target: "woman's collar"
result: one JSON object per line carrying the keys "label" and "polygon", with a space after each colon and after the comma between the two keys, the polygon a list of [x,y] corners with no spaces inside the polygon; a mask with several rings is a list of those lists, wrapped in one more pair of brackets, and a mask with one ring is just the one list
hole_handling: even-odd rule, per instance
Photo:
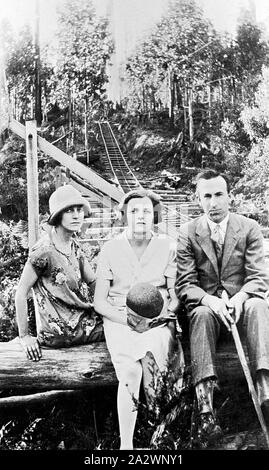
{"label": "woman's collar", "polygon": [[[126,238],[128,240],[133,239],[132,234],[129,230],[128,226],[122,233],[124,238]],[[156,235],[154,231],[152,230],[151,229],[150,234],[151,235],[149,241],[153,239],[154,238],[156,238]],[[146,237],[145,239],[147,239]]]}

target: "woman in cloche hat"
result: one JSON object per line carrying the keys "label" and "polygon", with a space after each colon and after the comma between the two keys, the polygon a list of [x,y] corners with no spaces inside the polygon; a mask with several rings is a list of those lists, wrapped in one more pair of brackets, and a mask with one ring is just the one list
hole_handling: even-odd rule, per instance
{"label": "woman in cloche hat", "polygon": [[[90,205],[72,185],[59,186],[49,199],[50,216],[48,220],[51,230],[39,239],[30,252],[17,289],[15,300],[19,334],[22,345],[29,359],[37,361],[41,358],[41,346],[57,348],[93,342],[103,340],[102,326],[91,306],[88,296],[88,286],[95,281],[95,276],[87,260],[74,236],[80,229],[84,218],[84,213],[90,213]],[[27,297],[32,287],[34,292],[37,334],[37,338],[29,334],[27,318]]]}

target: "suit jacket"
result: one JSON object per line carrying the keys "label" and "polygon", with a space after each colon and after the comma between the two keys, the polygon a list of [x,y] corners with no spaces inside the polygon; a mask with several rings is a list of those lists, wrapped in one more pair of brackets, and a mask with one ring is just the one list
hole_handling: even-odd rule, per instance
{"label": "suit jacket", "polygon": [[206,216],[204,215],[180,227],[177,255],[177,276],[175,288],[179,299],[183,301],[188,310],[191,310],[199,305],[206,293],[212,295],[216,294],[218,288],[224,288],[231,297],[240,290],[252,295],[262,297],[269,288],[269,274],[265,265],[263,243],[263,237],[258,224],[253,220],[230,212],[225,239],[221,269],[219,273],[216,254],[211,237],[210,229],[208,225]]}

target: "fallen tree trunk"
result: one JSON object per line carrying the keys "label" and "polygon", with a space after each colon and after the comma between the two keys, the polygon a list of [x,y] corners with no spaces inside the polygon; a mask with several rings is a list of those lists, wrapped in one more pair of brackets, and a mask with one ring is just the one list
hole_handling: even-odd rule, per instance
{"label": "fallen tree trunk", "polygon": [[97,386],[116,384],[117,381],[112,363],[105,342],[86,345],[69,348],[55,349],[46,349],[42,348],[42,357],[40,361],[36,362],[27,359],[19,340],[16,339],[12,341],[4,343],[0,343],[0,389],[20,389],[43,390],[80,389],[93,388]]}
{"label": "fallen tree trunk", "polygon": [[[239,360],[235,346],[232,340],[231,340],[220,343],[217,348],[216,369],[220,383],[224,384],[227,382],[235,382],[243,380],[245,381],[244,374],[241,366]],[[185,343],[184,341],[183,345],[186,367],[190,367],[190,355],[189,342]],[[247,356],[246,348],[244,344],[244,350]]]}
{"label": "fallen tree trunk", "polygon": [[[117,383],[117,381],[112,363],[105,342],[98,343],[68,348],[56,349],[42,348],[42,356],[41,360],[37,362],[27,359],[19,341],[17,337],[14,341],[0,343],[0,389],[21,389],[37,391],[48,390],[68,390],[93,388],[99,386],[112,385]],[[228,343],[223,345],[218,353],[218,364],[217,368],[221,382],[243,380],[243,374],[233,343]],[[184,348],[186,359],[186,363],[189,364],[189,354],[188,345]]]}
{"label": "fallen tree trunk", "polygon": [[42,403],[54,401],[64,397],[64,398],[72,396],[81,392],[80,390],[55,390],[49,391],[40,392],[32,394],[24,395],[19,395],[11,396],[0,398],[0,409],[21,406],[30,406],[35,405],[42,402]]}

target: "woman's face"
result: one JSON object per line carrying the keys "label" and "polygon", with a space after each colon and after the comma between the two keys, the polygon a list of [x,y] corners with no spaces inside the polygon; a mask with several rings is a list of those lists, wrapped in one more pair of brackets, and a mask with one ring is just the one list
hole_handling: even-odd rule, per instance
{"label": "woman's face", "polygon": [[133,233],[137,235],[141,235],[143,238],[150,234],[153,225],[154,215],[153,205],[151,199],[148,197],[144,197],[142,198],[134,198],[129,201],[127,205],[127,221],[128,227],[131,231]]}
{"label": "woman's face", "polygon": [[84,210],[82,205],[75,205],[69,207],[63,211],[62,216],[61,224],[60,224],[63,228],[69,232],[75,232],[79,231],[83,222],[84,216]]}

